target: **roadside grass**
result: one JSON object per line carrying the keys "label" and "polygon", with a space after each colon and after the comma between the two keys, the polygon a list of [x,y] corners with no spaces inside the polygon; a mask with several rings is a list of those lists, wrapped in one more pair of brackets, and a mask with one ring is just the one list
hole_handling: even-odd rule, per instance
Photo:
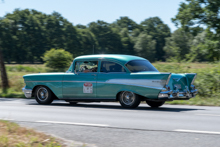
{"label": "roadside grass", "polygon": [[63,140],[58,139],[40,132],[37,132],[32,129],[29,129],[22,127],[15,123],[3,120],[0,120],[0,146],[3,147],[61,147],[66,146],[60,143]]}
{"label": "roadside grass", "polygon": [[[195,85],[198,90],[199,88],[199,94],[195,97],[197,98],[193,98],[188,101],[183,100],[181,101],[176,101],[168,102],[166,103],[172,104],[176,104],[197,105],[220,106],[220,63],[183,63],[161,62],[157,62],[152,64],[161,72],[184,73],[197,73],[197,77],[195,81]],[[25,86],[24,80],[23,79],[23,75],[28,74],[41,72],[41,73],[49,71],[43,64],[24,64],[20,65],[16,64],[6,64],[6,67],[9,80],[10,88],[5,92],[4,93],[1,89],[0,92],[0,97],[15,98],[23,98],[25,97],[21,89]],[[1,82],[0,84],[0,90],[1,88]]]}
{"label": "roadside grass", "polygon": [[197,96],[194,98],[189,99],[191,100],[177,100],[169,102],[166,102],[166,104],[177,105],[190,105],[205,106],[220,106],[220,95],[213,97],[201,97]]}

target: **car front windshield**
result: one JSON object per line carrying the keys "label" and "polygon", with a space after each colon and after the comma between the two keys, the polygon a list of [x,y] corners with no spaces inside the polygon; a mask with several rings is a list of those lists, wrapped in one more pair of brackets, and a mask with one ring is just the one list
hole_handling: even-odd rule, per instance
{"label": "car front windshield", "polygon": [[133,61],[129,61],[126,65],[128,69],[132,72],[139,72],[150,71],[154,71],[158,72],[158,71],[149,61],[145,60],[131,60]]}

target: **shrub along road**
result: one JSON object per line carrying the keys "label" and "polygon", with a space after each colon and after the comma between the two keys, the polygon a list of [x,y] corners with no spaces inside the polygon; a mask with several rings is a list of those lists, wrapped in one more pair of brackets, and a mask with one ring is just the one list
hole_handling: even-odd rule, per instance
{"label": "shrub along road", "polygon": [[16,122],[22,125],[53,134],[69,140],[73,140],[85,143],[93,144],[97,146],[113,147],[119,147],[123,146],[132,147],[137,146],[141,147],[148,146],[174,146],[178,145],[179,147],[184,146],[215,146],[220,143],[219,136],[220,138],[220,108],[218,107],[195,106],[171,105],[165,105],[157,109],[153,109],[142,103],[137,109],[122,109],[118,103],[81,103],[75,106],[72,106],[65,102],[61,101],[55,101],[50,105],[38,105],[32,98],[31,100],[25,99],[8,99],[0,98],[0,119],[8,119]]}

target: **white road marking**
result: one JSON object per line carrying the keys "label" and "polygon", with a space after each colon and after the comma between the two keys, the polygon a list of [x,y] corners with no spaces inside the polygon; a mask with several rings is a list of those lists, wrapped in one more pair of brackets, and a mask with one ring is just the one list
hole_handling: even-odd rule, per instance
{"label": "white road marking", "polygon": [[78,125],[91,126],[105,127],[109,126],[110,125],[102,124],[95,124],[83,123],[79,123],[69,122],[65,122],[51,121],[35,121],[37,122],[44,123],[48,123],[61,124],[67,124]]}
{"label": "white road marking", "polygon": [[212,114],[194,114],[197,115],[210,116],[216,116],[220,117],[220,115]]}
{"label": "white road marking", "polygon": [[194,130],[187,130],[179,129],[175,129],[177,130],[173,130],[179,132],[184,132],[195,133],[199,133],[212,134],[220,134],[220,132],[204,131]]}

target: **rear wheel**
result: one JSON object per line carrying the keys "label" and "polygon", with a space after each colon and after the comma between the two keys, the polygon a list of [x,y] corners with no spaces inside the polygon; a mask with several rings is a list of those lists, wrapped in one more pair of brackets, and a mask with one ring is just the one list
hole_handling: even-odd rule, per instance
{"label": "rear wheel", "polygon": [[140,103],[140,97],[139,99],[138,95],[134,94],[134,93],[129,91],[125,91],[121,93],[119,99],[119,101],[122,107],[127,108],[136,108]]}
{"label": "rear wheel", "polygon": [[35,91],[35,97],[36,101],[40,104],[45,104],[43,105],[51,104],[53,100],[52,93],[49,88],[43,86],[39,86]]}
{"label": "rear wheel", "polygon": [[146,101],[147,104],[153,108],[156,108],[161,106],[166,102],[164,101],[160,102],[152,101]]}

